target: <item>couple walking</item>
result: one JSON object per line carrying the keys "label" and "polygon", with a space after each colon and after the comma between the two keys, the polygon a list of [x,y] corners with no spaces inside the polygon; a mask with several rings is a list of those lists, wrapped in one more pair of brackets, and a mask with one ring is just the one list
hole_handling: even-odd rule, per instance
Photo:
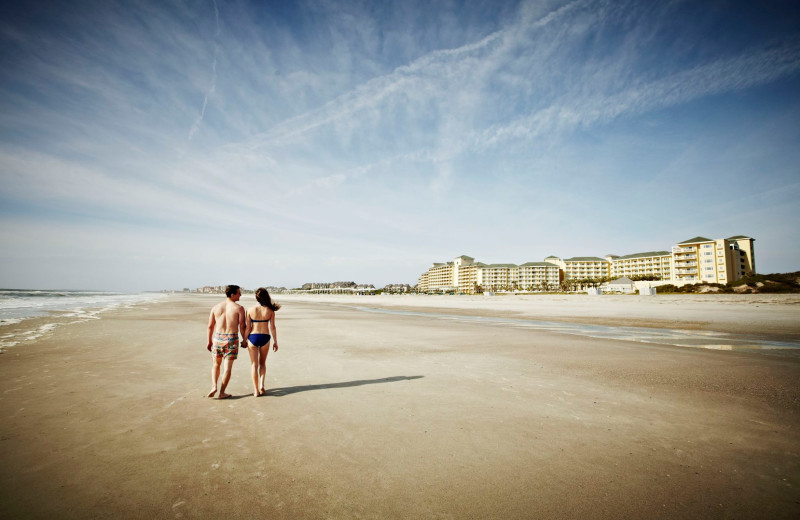
{"label": "couple walking", "polygon": [[[218,400],[232,397],[225,391],[230,380],[232,366],[238,355],[240,333],[242,337],[242,346],[247,348],[251,361],[251,374],[255,396],[265,395],[266,360],[269,350],[269,344],[271,339],[273,351],[278,351],[275,318],[275,313],[281,306],[272,301],[266,288],[260,288],[254,293],[258,304],[247,310],[237,303],[241,296],[241,288],[237,285],[227,285],[225,291],[227,299],[211,308],[208,325],[208,349],[212,354],[212,387],[207,397],[214,397],[220,383]],[[220,369],[222,365],[222,376],[220,379]]]}

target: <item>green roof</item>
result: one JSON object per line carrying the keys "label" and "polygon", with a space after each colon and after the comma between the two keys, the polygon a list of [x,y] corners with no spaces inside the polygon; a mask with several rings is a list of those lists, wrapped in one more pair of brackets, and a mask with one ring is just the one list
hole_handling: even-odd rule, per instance
{"label": "green roof", "polygon": [[687,244],[706,242],[714,242],[714,240],[710,239],[700,236],[691,239],[680,242],[678,245]]}
{"label": "green roof", "polygon": [[558,267],[557,265],[549,262],[526,262],[528,263],[521,264],[520,267],[529,266],[535,266],[554,267]]}
{"label": "green roof", "polygon": [[568,262],[572,261],[593,262],[608,262],[605,259],[597,257],[575,257],[573,258],[566,259],[563,261]]}
{"label": "green roof", "polygon": [[492,268],[506,268],[519,267],[515,264],[490,264],[483,267]]}
{"label": "green roof", "polygon": [[619,257],[617,259],[627,259],[648,257],[665,256],[671,256],[671,253],[666,251],[654,251],[652,252],[646,252],[627,255]]}
{"label": "green roof", "polygon": [[741,235],[736,235],[738,236],[733,236],[728,238],[727,240],[735,240],[744,239],[755,240],[750,237]]}

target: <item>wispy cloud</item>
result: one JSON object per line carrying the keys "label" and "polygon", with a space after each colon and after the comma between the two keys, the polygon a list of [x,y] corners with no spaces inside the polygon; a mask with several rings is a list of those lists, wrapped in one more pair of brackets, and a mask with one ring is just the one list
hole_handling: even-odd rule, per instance
{"label": "wispy cloud", "polygon": [[[7,102],[0,110],[0,198],[9,203],[1,227],[60,214],[66,222],[93,219],[117,223],[138,243],[146,233],[137,229],[180,230],[189,250],[203,250],[197,229],[217,232],[225,228],[234,242],[260,237],[245,248],[254,255],[281,252],[284,265],[311,265],[321,255],[348,259],[359,273],[400,249],[409,257],[464,253],[522,251],[531,241],[519,232],[526,224],[548,250],[530,255],[559,253],[563,233],[574,228],[603,234],[608,223],[624,225],[615,213],[594,204],[620,185],[641,198],[678,172],[700,170],[709,177],[731,169],[721,158],[734,147],[752,155],[735,175],[741,179],[758,164],[771,189],[792,183],[787,168],[798,155],[789,144],[800,135],[789,117],[799,111],[795,86],[800,68],[800,41],[785,21],[764,19],[764,27],[751,27],[712,4],[695,17],[696,3],[586,0],[452,3],[403,1],[368,4],[346,0],[305,0],[282,5],[258,2],[171,4],[142,0],[133,2],[112,1],[48,12],[32,21],[11,11],[0,25],[0,93]],[[730,107],[715,121],[684,114],[686,105],[713,107],[711,100],[726,99]],[[669,193],[691,204],[697,195],[682,186],[670,185]],[[782,95],[762,98],[756,109],[743,98],[778,88]],[[733,134],[725,117],[765,135]],[[731,199],[734,189],[721,183],[720,197]],[[688,151],[693,131],[706,139]],[[106,233],[88,225],[81,236]],[[449,232],[431,233],[431,221]],[[8,239],[30,248],[17,234]]]}

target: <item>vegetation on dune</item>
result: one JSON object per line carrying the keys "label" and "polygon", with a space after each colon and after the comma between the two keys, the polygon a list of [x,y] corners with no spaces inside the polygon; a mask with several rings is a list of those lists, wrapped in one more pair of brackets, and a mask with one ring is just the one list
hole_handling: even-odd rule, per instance
{"label": "vegetation on dune", "polygon": [[800,271],[796,272],[779,274],[755,274],[727,284],[707,283],[694,284],[677,287],[671,284],[658,286],[657,290],[659,294],[680,293],[800,293]]}

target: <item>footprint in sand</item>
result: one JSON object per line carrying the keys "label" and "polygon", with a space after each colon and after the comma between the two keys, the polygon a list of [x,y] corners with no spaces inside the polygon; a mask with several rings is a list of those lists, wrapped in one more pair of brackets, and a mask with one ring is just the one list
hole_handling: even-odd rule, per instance
{"label": "footprint in sand", "polygon": [[185,500],[180,500],[178,501],[172,505],[173,512],[175,513],[175,518],[182,518],[184,515],[182,509],[186,509],[182,506],[185,506],[186,502]]}

